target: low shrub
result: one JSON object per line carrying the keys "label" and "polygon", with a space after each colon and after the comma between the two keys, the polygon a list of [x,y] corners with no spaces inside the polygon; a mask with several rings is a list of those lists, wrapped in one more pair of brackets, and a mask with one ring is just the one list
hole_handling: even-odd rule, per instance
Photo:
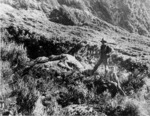
{"label": "low shrub", "polygon": [[2,61],[8,61],[10,64],[10,68],[15,69],[20,69],[20,68],[25,66],[26,62],[30,60],[29,59],[27,56],[26,50],[23,45],[18,45],[14,42],[9,43],[3,42],[2,41],[1,48],[1,57]]}
{"label": "low shrub", "polygon": [[72,104],[81,104],[85,103],[85,98],[86,96],[83,90],[80,90],[82,89],[74,86],[72,86],[70,85],[67,89],[69,90],[66,92],[60,92],[59,97],[57,100],[59,105],[60,104],[62,107],[65,107]]}
{"label": "low shrub", "polygon": [[123,111],[122,111],[119,113],[123,116],[141,116],[140,113],[139,106],[133,102],[129,101],[125,104]]}
{"label": "low shrub", "polygon": [[[32,91],[30,91],[28,92],[23,90],[22,88],[22,90],[18,92],[16,100],[16,104],[19,106],[18,109],[18,113],[27,114],[31,114],[32,111],[34,107],[35,103],[37,99],[37,95],[36,97],[35,94],[34,95]],[[26,92],[28,93],[23,93]]]}
{"label": "low shrub", "polygon": [[0,61],[1,62],[1,66],[2,70],[1,69],[2,78],[6,81],[8,81],[13,73],[13,71],[10,66],[10,63],[7,61]]}
{"label": "low shrub", "polygon": [[138,75],[135,73],[133,73],[129,75],[128,80],[124,81],[122,84],[123,89],[125,90],[128,95],[132,92],[136,93],[143,87],[145,83],[144,78],[147,76],[143,73],[139,73]]}

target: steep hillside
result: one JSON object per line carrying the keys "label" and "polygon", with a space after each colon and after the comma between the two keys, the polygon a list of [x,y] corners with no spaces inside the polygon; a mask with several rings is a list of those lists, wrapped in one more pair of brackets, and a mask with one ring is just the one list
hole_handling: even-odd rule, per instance
{"label": "steep hillside", "polygon": [[[53,9],[57,9],[57,10],[61,7],[65,8],[67,12],[67,15],[70,15],[70,18],[76,18],[71,20],[79,20],[83,15],[83,17],[80,22],[85,23],[83,19],[87,20],[89,17],[98,17],[98,18],[103,20],[116,26],[122,27],[123,28],[132,33],[137,33],[141,35],[149,36],[150,30],[150,17],[149,0],[136,0],[138,1],[132,0],[120,0],[116,2],[115,0],[45,0],[41,1],[31,0],[32,1],[24,0],[25,1],[17,0],[1,0],[2,3],[6,3],[18,9],[18,8],[25,9],[30,9],[30,8],[44,11],[45,13],[50,14],[50,13]],[[62,11],[62,9],[59,10]],[[71,12],[71,13],[68,12],[72,11]],[[87,17],[88,17],[88,18],[84,18]]]}
{"label": "steep hillside", "polygon": [[[17,114],[40,116],[40,115],[63,116],[74,116],[78,115],[83,116],[124,116],[128,115],[137,116],[150,116],[149,107],[150,86],[149,83],[150,69],[150,38],[146,37],[149,33],[148,13],[149,11],[148,0],[136,2],[132,1],[132,2],[126,0],[115,2],[115,0],[53,0],[0,0],[1,47],[1,57],[0,61],[1,65],[1,79],[0,88],[4,88],[0,92],[0,99],[4,100],[5,105],[4,109],[8,109]],[[105,74],[104,67],[100,66],[98,70],[92,75],[90,73],[99,58],[99,50],[102,37],[107,41],[109,46],[113,48],[113,52],[109,61],[109,73]],[[112,82],[108,79],[114,74],[113,69],[118,77],[123,93],[117,85],[117,82]],[[135,13],[135,12],[142,3],[142,16]],[[135,3],[134,10],[131,6]],[[7,113],[10,111],[1,111]]]}
{"label": "steep hillside", "polygon": [[140,0],[136,1],[132,0],[117,0],[119,1],[111,0],[72,0],[58,0],[59,3],[65,5],[85,11],[86,13],[90,13],[97,17],[114,25],[115,25],[119,26],[133,33],[136,32],[140,34],[141,35],[149,35],[150,29],[150,16],[149,3],[150,5],[149,0]]}

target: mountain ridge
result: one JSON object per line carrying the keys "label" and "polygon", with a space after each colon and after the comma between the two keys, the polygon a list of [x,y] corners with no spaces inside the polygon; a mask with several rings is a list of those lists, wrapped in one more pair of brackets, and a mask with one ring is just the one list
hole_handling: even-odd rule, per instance
{"label": "mountain ridge", "polygon": [[76,0],[46,0],[42,1],[38,0],[34,0],[28,1],[29,0],[21,1],[22,0],[17,1],[13,0],[14,1],[6,0],[8,1],[1,0],[0,2],[9,4],[16,8],[27,9],[31,8],[32,9],[36,9],[44,11],[46,13],[50,13],[53,9],[57,9],[60,7],[64,7],[62,6],[69,7],[65,10],[74,9],[75,9],[83,12],[88,15],[92,15],[109,23],[113,25],[118,26],[132,33],[137,33],[141,35],[148,36],[149,36],[150,30],[150,17],[149,0],[140,0],[136,1],[132,0],[133,1],[125,0],[122,1],[120,0],[116,2],[115,0],[105,0],[107,1],[101,0]]}

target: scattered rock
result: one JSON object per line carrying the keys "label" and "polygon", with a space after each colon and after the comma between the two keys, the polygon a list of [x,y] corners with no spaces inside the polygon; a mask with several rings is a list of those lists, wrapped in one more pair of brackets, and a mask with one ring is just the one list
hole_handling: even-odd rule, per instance
{"label": "scattered rock", "polygon": [[70,70],[75,69],[79,71],[83,71],[85,69],[83,65],[73,56],[68,54],[62,54],[60,55],[53,55],[49,57],[50,61],[46,62],[45,61],[47,61],[47,58],[45,57],[41,57],[37,59],[37,61],[44,62],[45,62],[46,63],[38,64],[36,66],[38,65],[38,67],[42,67],[43,70],[44,68],[47,69],[47,68],[49,69],[53,68],[51,69],[61,70],[62,72],[62,68],[65,69]]}

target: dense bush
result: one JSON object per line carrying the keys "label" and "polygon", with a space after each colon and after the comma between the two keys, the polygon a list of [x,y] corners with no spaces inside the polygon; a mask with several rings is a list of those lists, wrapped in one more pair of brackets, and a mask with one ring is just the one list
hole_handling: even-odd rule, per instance
{"label": "dense bush", "polygon": [[35,103],[37,99],[37,95],[36,97],[33,93],[33,91],[31,91],[27,93],[25,93],[23,89],[20,91],[19,91],[17,96],[16,103],[19,107],[18,109],[18,113],[27,114],[31,114],[34,107]]}
{"label": "dense bush", "polygon": [[[28,55],[27,57],[27,52],[24,46],[21,44],[18,45],[17,43],[10,41],[9,40],[6,36],[2,37],[2,41],[0,48],[1,46],[1,61],[0,61],[2,65],[2,71],[1,69],[2,75],[2,79],[3,79],[5,83],[9,83],[10,84],[9,87],[12,91],[11,97],[12,96],[16,96],[17,98],[18,112],[28,112],[30,113],[34,105],[35,99],[34,101],[34,96],[33,92],[29,91],[31,92],[27,91],[30,89],[32,90],[33,88],[26,85],[25,79],[28,79],[20,76],[22,75],[20,74],[22,69],[25,68],[29,60]],[[30,83],[33,81],[29,80],[30,82],[28,82],[31,87],[32,84]],[[4,92],[4,93],[9,94],[11,93],[8,93]],[[22,93],[25,92],[26,90],[26,93]]]}
{"label": "dense bush", "polygon": [[[36,33],[38,32],[30,32],[29,30],[23,29],[19,27],[9,26],[5,31],[5,41],[11,42],[9,41],[15,41],[17,44],[22,45],[22,43],[24,48],[25,46],[27,53],[28,57],[32,59],[34,59],[38,57],[43,56],[57,55],[63,53],[67,53],[68,50],[77,44],[79,41],[71,40],[65,40],[65,38],[64,37],[56,36],[51,36],[48,38],[47,39],[45,35],[40,35]],[[78,39],[76,38],[75,38],[76,40]]]}

